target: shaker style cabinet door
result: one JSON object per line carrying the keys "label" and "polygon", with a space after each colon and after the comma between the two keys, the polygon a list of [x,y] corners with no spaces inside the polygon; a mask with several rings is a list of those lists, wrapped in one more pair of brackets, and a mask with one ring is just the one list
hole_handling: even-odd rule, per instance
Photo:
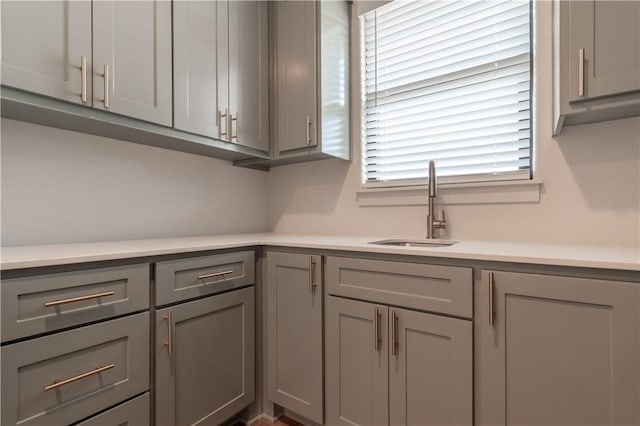
{"label": "shaker style cabinet door", "polygon": [[389,420],[389,381],[388,358],[389,354],[387,318],[389,309],[385,306],[329,296],[326,303],[326,346],[325,350],[326,364],[326,425],[360,425],[364,426],[387,425]]}
{"label": "shaker style cabinet door", "polygon": [[[174,103],[176,107],[174,111],[174,127],[180,130],[215,138],[227,139],[227,124],[225,106],[220,106],[220,101],[226,102],[227,83],[222,80],[226,73],[221,67],[226,65],[224,58],[227,49],[226,20],[226,1],[178,1],[173,3],[173,37],[174,49],[173,54],[174,80]],[[219,99],[222,94],[225,99]]]}
{"label": "shaker style cabinet door", "polygon": [[155,403],[156,423],[164,425],[211,425],[220,424],[253,402],[255,398],[255,320],[254,287],[242,289],[181,304],[156,311],[155,316]]}
{"label": "shaker style cabinet door", "polygon": [[275,26],[276,74],[275,97],[276,103],[275,120],[276,126],[275,133],[280,151],[288,151],[317,145],[317,119],[316,106],[317,102],[316,71],[317,5],[315,1],[279,1],[274,3],[275,13]]}
{"label": "shaker style cabinet door", "polygon": [[91,1],[1,1],[1,12],[2,44],[2,84],[75,103],[91,105],[92,96],[91,78],[92,56]]}
{"label": "shaker style cabinet door", "polygon": [[577,101],[631,92],[640,90],[640,1],[613,1],[591,0],[589,1],[569,1],[566,5],[569,9],[569,23],[570,101]]}
{"label": "shaker style cabinet door", "polygon": [[475,352],[476,356],[475,369],[475,425],[638,425],[640,421],[640,283],[634,283],[494,271],[482,271],[482,281],[476,289]]}
{"label": "shaker style cabinet door", "polygon": [[231,142],[266,152],[269,150],[269,70],[268,43],[269,39],[268,26],[268,3],[264,1],[228,1],[229,17],[229,54],[228,58],[229,66],[229,90],[230,138]]}
{"label": "shaker style cabinet door", "polygon": [[93,77],[94,107],[127,116],[167,126],[172,126],[172,91],[171,2],[158,0],[152,1],[93,1]]}
{"label": "shaker style cabinet door", "polygon": [[295,253],[267,252],[267,352],[268,396],[271,401],[295,412],[319,424],[323,424],[323,399],[322,294],[322,257]]}

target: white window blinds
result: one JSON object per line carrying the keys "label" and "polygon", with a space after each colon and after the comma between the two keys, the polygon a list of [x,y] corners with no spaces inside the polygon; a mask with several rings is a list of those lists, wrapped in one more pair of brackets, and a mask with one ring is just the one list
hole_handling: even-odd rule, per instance
{"label": "white window blinds", "polygon": [[530,4],[528,0],[423,0],[411,1],[397,0],[361,16],[363,159],[365,184],[402,180],[408,184],[414,179],[424,179],[428,174],[428,160],[435,160],[439,176],[463,176],[449,181],[467,181],[530,178],[531,160],[531,101]]}

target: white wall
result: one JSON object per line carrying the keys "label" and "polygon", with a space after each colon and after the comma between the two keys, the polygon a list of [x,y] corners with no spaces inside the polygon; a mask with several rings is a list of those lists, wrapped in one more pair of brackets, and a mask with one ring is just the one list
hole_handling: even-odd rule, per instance
{"label": "white wall", "polygon": [[84,134],[3,119],[1,125],[1,227],[3,246],[167,237],[234,233],[267,231],[266,173],[234,167],[225,161]]}
{"label": "white wall", "polygon": [[[449,226],[447,237],[456,239],[622,245],[640,247],[640,119],[635,118],[566,128],[559,137],[552,137],[552,35],[551,2],[539,1],[535,3],[536,28],[535,57],[535,94],[534,99],[535,121],[535,178],[543,181],[540,203],[452,205],[446,207]],[[354,121],[354,146],[352,163],[330,160],[276,168],[269,173],[269,225],[276,232],[399,236],[421,238],[426,234],[426,206],[359,207],[355,193],[361,189],[359,123]],[[358,76],[358,51],[354,49],[352,61],[354,76]],[[353,100],[359,99],[358,84],[354,84]],[[354,117],[359,117],[358,103],[354,102]]]}

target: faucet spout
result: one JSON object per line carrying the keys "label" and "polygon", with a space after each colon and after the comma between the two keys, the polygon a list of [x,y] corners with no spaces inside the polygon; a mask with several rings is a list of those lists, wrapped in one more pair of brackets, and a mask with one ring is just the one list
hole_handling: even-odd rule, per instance
{"label": "faucet spout", "polygon": [[436,238],[436,229],[446,229],[447,226],[444,209],[442,212],[442,219],[438,220],[435,213],[435,201],[437,193],[437,183],[436,178],[435,161],[429,161],[428,204],[427,227],[427,239],[432,239]]}

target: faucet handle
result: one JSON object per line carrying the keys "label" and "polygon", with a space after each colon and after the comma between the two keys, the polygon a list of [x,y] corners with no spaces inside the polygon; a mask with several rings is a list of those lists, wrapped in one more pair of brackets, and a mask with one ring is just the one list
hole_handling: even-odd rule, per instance
{"label": "faucet handle", "polygon": [[440,220],[436,220],[435,224],[434,224],[436,228],[445,229],[446,229],[447,225],[445,211],[446,210],[442,209],[442,219]]}

